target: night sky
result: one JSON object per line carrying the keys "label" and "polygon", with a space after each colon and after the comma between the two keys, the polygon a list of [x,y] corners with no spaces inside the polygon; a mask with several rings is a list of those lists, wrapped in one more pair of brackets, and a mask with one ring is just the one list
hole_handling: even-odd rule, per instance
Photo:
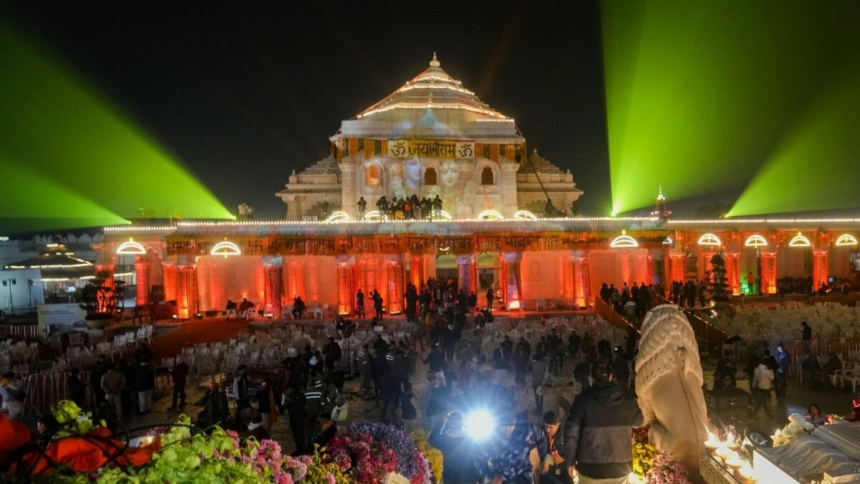
{"label": "night sky", "polygon": [[555,2],[287,2],[235,2],[231,4],[163,2],[8,2],[0,6],[0,13],[9,24],[53,55],[106,96],[203,181],[232,212],[240,202],[252,203],[259,218],[283,218],[284,204],[273,194],[282,189],[293,169],[300,170],[328,154],[328,137],[338,130],[341,120],[349,119],[425,69],[435,50],[444,69],[494,108],[515,119],[530,147],[560,167],[571,169],[578,187],[584,190],[582,211],[606,213],[610,192],[599,9],[597,1]]}

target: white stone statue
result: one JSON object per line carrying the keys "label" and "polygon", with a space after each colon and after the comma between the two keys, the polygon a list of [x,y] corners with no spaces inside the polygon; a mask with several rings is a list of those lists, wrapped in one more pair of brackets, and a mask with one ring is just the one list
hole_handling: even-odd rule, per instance
{"label": "white stone statue", "polygon": [[639,405],[650,428],[649,439],[658,450],[671,452],[687,469],[690,479],[694,482],[702,482],[699,471],[699,463],[703,445],[708,435],[706,405],[702,388],[703,374],[696,340],[692,327],[683,313],[676,305],[659,305],[650,311],[643,322],[639,353],[636,362],[636,387]]}

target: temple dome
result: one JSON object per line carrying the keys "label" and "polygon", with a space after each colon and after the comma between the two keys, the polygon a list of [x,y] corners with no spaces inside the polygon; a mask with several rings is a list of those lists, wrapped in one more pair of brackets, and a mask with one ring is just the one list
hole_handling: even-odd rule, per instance
{"label": "temple dome", "polygon": [[389,95],[342,124],[339,133],[332,138],[349,137],[399,137],[424,136],[432,138],[497,139],[522,139],[518,132],[513,119],[493,109],[441,68],[441,63],[434,53],[428,68]]}
{"label": "temple dome", "polygon": [[437,117],[441,117],[444,111],[450,110],[463,111],[476,114],[480,117],[503,120],[509,119],[483,102],[471,91],[462,87],[462,83],[452,77],[441,68],[435,52],[428,68],[396,91],[357,115],[357,119],[373,116],[377,119],[383,116],[387,118],[400,115],[399,110],[409,110],[413,116],[417,110],[420,116],[428,109],[432,109]]}

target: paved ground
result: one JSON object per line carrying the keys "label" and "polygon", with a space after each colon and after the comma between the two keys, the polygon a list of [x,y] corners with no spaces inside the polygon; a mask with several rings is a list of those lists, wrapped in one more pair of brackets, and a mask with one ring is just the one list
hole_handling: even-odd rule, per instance
{"label": "paved ground", "polygon": [[[770,417],[762,410],[751,419],[749,409],[742,405],[710,415],[715,422],[735,425],[741,431],[749,429],[768,436],[786,424],[786,416],[792,413],[803,413],[810,403],[818,403],[824,413],[849,414],[851,402],[850,389],[833,391],[811,390],[808,386],[791,379],[787,398],[769,404],[774,417]],[[158,322],[158,337],[152,346],[156,362],[160,362],[162,357],[170,357],[180,353],[182,348],[192,346],[199,342],[225,342],[243,332],[251,332],[256,329],[247,322],[215,318],[182,323]],[[125,423],[128,428],[173,422],[183,412],[166,410],[171,404],[170,383],[166,378],[157,381],[157,393],[151,414],[142,415],[126,410],[127,419]],[[365,400],[358,395],[360,379],[346,381],[345,391],[350,402],[350,420],[378,420],[379,410],[372,401]],[[192,404],[200,399],[208,386],[208,378],[198,380],[190,379],[187,387],[188,399],[184,412],[194,418],[201,409]],[[273,437],[278,440],[286,451],[293,451],[294,445],[287,421],[284,416],[273,427]],[[412,381],[418,396],[424,389],[427,369],[419,359]],[[706,370],[705,380],[708,388],[712,387],[712,373],[716,360],[706,358],[703,364]],[[573,361],[569,361],[565,366],[566,371],[557,378],[564,384],[572,380]],[[517,319],[523,317],[538,318],[544,312],[502,316]],[[746,391],[749,387],[745,375],[738,373],[738,386]],[[122,324],[110,331],[126,331],[130,329],[127,324]],[[539,417],[535,412],[532,419],[537,422]],[[398,318],[386,318],[387,322]],[[744,362],[739,362],[739,367],[743,367]],[[507,385],[514,383],[509,378]]]}
{"label": "paved ground", "polygon": [[[785,426],[787,414],[804,413],[809,403],[818,403],[823,412],[845,415],[849,412],[851,401],[850,390],[827,391],[810,389],[807,384],[801,384],[792,379],[789,383],[788,397],[778,401],[774,400],[769,403],[769,408],[775,417],[770,417],[761,409],[756,416],[750,417],[748,407],[742,406],[710,414],[715,423],[734,424],[740,431],[749,430],[771,436],[776,429]],[[192,346],[198,342],[226,341],[243,331],[253,331],[248,323],[218,320],[205,320],[186,324],[170,330],[159,337],[153,348],[157,354],[166,356],[178,354],[183,346]],[[169,382],[159,381],[159,396],[150,415],[134,415],[125,422],[129,428],[145,425],[170,422],[175,420],[181,412],[166,410],[171,405]],[[358,394],[360,379],[347,381],[345,388],[350,404],[350,420],[379,419],[379,410],[372,401],[361,399]],[[202,396],[209,382],[191,380],[188,386],[188,403],[184,412],[194,417],[201,409],[190,405]],[[273,427],[273,436],[288,452],[294,448],[292,436],[286,418],[281,418]],[[427,369],[419,360],[412,380],[416,395],[420,395],[424,388]],[[702,362],[706,370],[705,380],[708,388],[712,387],[712,372],[716,362],[712,360]],[[566,371],[559,375],[559,381],[572,381],[573,361],[565,365]],[[748,391],[749,385],[745,375],[738,374],[738,387]],[[533,419],[536,423],[539,415],[533,414]],[[508,380],[507,384],[512,386],[512,381]]]}

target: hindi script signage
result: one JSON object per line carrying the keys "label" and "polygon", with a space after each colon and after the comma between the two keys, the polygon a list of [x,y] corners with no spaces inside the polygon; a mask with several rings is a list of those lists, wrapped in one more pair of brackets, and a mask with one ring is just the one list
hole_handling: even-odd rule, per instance
{"label": "hindi script signage", "polygon": [[421,157],[457,159],[473,159],[475,156],[475,143],[471,142],[438,140],[388,140],[388,155],[392,158],[400,158]]}

